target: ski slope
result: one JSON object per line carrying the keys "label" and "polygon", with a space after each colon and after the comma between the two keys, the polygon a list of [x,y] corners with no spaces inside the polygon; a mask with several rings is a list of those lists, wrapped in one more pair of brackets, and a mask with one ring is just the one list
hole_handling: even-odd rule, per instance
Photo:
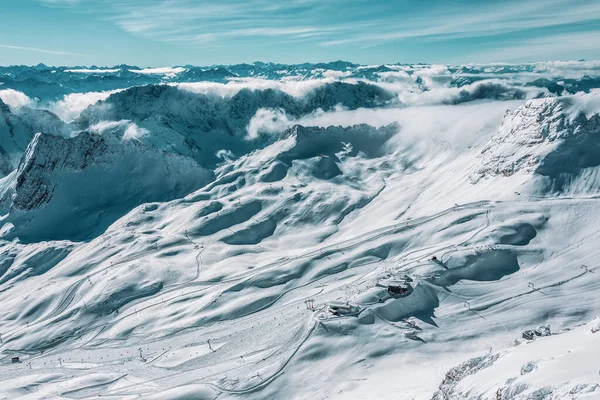
{"label": "ski slope", "polygon": [[[202,399],[246,398],[343,399],[523,399],[600,398],[597,322],[600,286],[598,235],[600,223],[600,103],[597,91],[527,100],[523,98],[472,100],[457,104],[370,103],[316,110],[315,104],[336,104],[315,94],[310,103],[254,89],[244,95],[254,111],[237,113],[234,133],[219,143],[230,154],[217,163],[194,152],[191,140],[201,144],[220,132],[212,122],[208,131],[185,126],[189,121],[219,121],[235,111],[225,98],[209,104],[224,115],[206,117],[168,103],[192,95],[185,89],[128,89],[88,108],[71,127],[78,132],[63,138],[65,153],[30,144],[18,168],[0,181],[6,202],[0,246],[0,398],[49,399],[111,398]],[[28,198],[27,186],[43,178],[52,189],[34,206],[22,208],[15,199]],[[390,297],[386,283],[410,275],[412,292],[405,297]],[[276,119],[264,119],[259,102],[271,97],[285,100]],[[346,315],[333,315],[328,308],[332,301],[348,302],[358,309]],[[100,135],[108,145],[89,151],[79,144],[88,135]],[[549,324],[552,335],[526,341],[522,332]],[[165,173],[151,175],[134,167],[156,159]],[[342,102],[353,103],[356,95],[378,91],[345,87]],[[131,141],[122,136],[132,124],[149,132]],[[115,194],[121,208],[102,218]],[[92,232],[81,215],[93,215],[99,228]],[[88,134],[90,127],[103,122],[120,122]],[[258,137],[248,137],[249,127],[260,125]],[[174,194],[162,197],[159,188],[168,185]],[[164,122],[178,113],[178,127]],[[183,164],[186,175],[171,172]],[[335,98],[340,91],[322,90]],[[221,147],[208,142],[204,149]]]}

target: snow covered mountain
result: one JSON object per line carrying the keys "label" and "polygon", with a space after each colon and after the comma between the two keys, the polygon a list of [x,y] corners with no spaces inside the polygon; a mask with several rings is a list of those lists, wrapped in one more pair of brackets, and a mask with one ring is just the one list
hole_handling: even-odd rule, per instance
{"label": "snow covered mountain", "polygon": [[105,101],[99,102],[85,110],[72,124],[80,129],[107,121],[133,121],[142,128],[155,133],[139,139],[158,147],[194,158],[202,165],[213,166],[220,160],[218,153],[222,149],[238,157],[256,148],[257,143],[243,139],[247,134],[246,128],[259,110],[275,110],[292,118],[299,118],[319,110],[330,111],[337,106],[349,109],[372,108],[385,105],[393,100],[394,96],[380,87],[360,82],[355,84],[335,82],[315,88],[304,97],[294,97],[283,91],[271,89],[259,90],[242,89],[231,97],[223,97],[212,94],[196,93],[173,86],[163,85],[150,85],[132,88],[109,96]]}
{"label": "snow covered mountain", "polygon": [[554,192],[560,194],[579,192],[588,193],[600,190],[597,172],[600,165],[600,117],[587,103],[598,100],[593,96],[577,96],[530,101],[513,112],[508,111],[502,124],[494,136],[482,151],[480,166],[473,181],[493,175],[534,174],[540,177],[537,189],[543,193]]}
{"label": "snow covered mountain", "polygon": [[126,136],[133,130],[140,131],[133,123],[123,133],[121,129],[105,130],[100,133],[83,132],[72,138],[38,133],[31,141],[17,170],[7,180],[11,181],[4,201],[10,204],[5,222],[14,225],[10,234],[5,234],[6,238],[17,236],[23,241],[55,239],[78,239],[94,237],[134,205],[150,201],[164,201],[182,196],[204,185],[212,179],[212,172],[204,169],[191,159],[147,146]]}
{"label": "snow covered mountain", "polygon": [[63,127],[64,123],[55,115],[48,111],[32,109],[27,107],[19,107],[13,110],[0,99],[0,175],[5,176],[16,168],[28,144],[33,137],[35,133],[43,131],[49,134],[60,135],[63,131]]}
{"label": "snow covered mountain", "polygon": [[[2,221],[0,231],[0,397],[41,399],[94,397],[167,399],[264,398],[499,399],[598,398],[600,390],[597,359],[600,275],[597,271],[600,175],[600,94],[592,82],[600,82],[600,67],[594,62],[488,66],[363,66],[340,62],[318,65],[257,64],[203,68],[190,66],[143,70],[136,67],[11,67],[4,78],[45,80],[118,75],[135,83],[115,93],[70,93],[58,102],[30,99],[26,105],[0,103],[2,147],[10,154],[0,186]],[[43,107],[69,117],[63,122]]]}

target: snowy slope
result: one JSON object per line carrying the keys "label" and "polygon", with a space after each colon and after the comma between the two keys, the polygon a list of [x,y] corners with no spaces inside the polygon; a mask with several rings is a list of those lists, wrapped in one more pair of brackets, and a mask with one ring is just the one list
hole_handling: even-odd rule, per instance
{"label": "snowy slope", "polygon": [[534,340],[522,340],[519,345],[495,354],[489,354],[471,360],[452,369],[446,376],[434,398],[484,398],[517,399],[540,398],[554,399],[575,398],[596,398],[600,388],[597,365],[589,355],[599,353],[600,327],[598,318],[590,323],[565,332],[548,337],[541,337]]}
{"label": "snowy slope", "polygon": [[[111,398],[197,399],[236,398],[524,399],[597,398],[600,392],[595,328],[599,311],[598,190],[600,95],[597,91],[527,100],[528,95],[490,96],[487,101],[447,101],[457,94],[448,87],[417,93],[352,83],[318,85],[292,96],[279,80],[273,88],[243,89],[222,95],[171,85],[152,85],[121,91],[88,108],[70,127],[71,138],[42,134],[34,136],[16,170],[0,182],[5,201],[0,257],[0,398]],[[473,75],[511,74],[515,81],[535,72],[515,66],[498,69],[469,66],[462,73]],[[412,292],[406,297],[390,297],[386,284],[410,275]],[[548,324],[553,335],[526,342],[521,333]],[[357,308],[349,315],[335,315],[327,310],[332,301],[348,302]],[[565,80],[577,75],[573,66],[559,66]],[[377,68],[378,73],[407,73],[403,68]],[[432,87],[444,70],[422,84]]]}

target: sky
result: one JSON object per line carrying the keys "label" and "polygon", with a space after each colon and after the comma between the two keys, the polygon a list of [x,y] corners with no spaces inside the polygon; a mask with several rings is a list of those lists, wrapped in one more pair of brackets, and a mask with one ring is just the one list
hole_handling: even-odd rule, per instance
{"label": "sky", "polygon": [[208,65],[263,61],[286,63],[318,62],[344,60],[365,64],[397,63],[438,63],[451,64],[561,60],[600,60],[600,1],[594,0],[293,0],[0,0],[0,65],[27,64],[109,66],[126,63],[141,66]]}

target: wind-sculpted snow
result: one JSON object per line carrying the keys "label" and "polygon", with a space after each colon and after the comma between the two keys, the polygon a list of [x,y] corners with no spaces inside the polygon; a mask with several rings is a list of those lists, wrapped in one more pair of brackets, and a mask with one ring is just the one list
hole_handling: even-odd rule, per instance
{"label": "wind-sculpted snow", "polygon": [[598,62],[476,66],[389,65],[365,66],[337,62],[290,66],[260,63],[233,66],[150,68],[128,66],[53,68],[43,66],[7,68],[4,79],[57,79],[146,79],[149,83],[112,93],[63,93],[50,105],[67,122],[39,109],[45,100],[0,105],[3,120],[37,127],[20,131],[14,166],[0,182],[0,397],[59,398],[258,399],[371,398],[391,399],[592,398],[600,389],[595,353],[600,329],[596,318],[600,276],[598,270],[600,93],[591,86],[572,84],[597,79]]}
{"label": "wind-sculpted snow", "polygon": [[[518,346],[504,350],[500,353],[490,354],[472,359],[448,371],[439,390],[434,396],[433,400],[452,399],[493,398],[504,399],[539,399],[556,400],[570,398],[593,398],[598,396],[600,386],[597,382],[597,369],[585,355],[599,350],[600,335],[593,333],[596,320],[570,331],[564,332],[547,337],[536,337],[534,341],[516,340]],[[557,374],[557,369],[563,370],[564,374]]]}

